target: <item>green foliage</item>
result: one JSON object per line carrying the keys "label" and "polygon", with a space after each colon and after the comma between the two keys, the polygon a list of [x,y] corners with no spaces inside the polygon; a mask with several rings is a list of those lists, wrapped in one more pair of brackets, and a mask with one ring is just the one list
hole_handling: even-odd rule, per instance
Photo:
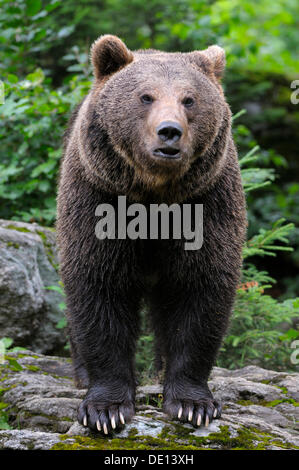
{"label": "green foliage", "polygon": [[240,166],[242,170],[242,177],[243,185],[245,193],[267,186],[274,180],[274,169],[270,168],[263,169],[259,168],[252,167],[246,168],[247,164],[257,160],[259,155],[255,155],[259,149],[259,146],[254,146],[246,155],[239,160]]}
{"label": "green foliage", "polygon": [[[2,408],[2,404],[5,409],[5,407],[9,406],[5,403],[0,402],[0,430],[8,430],[12,429],[10,425],[9,424],[9,414],[3,409]],[[1,387],[0,389],[0,394],[1,392]]]}
{"label": "green foliage", "polygon": [[[244,245],[243,254],[243,264],[241,284],[237,292],[236,300],[228,334],[225,339],[217,364],[222,367],[232,368],[241,367],[254,363],[263,367],[284,370],[296,369],[295,365],[291,363],[290,359],[292,351],[291,342],[299,336],[299,332],[291,326],[299,316],[299,299],[288,299],[282,302],[266,294],[265,290],[270,289],[275,281],[266,271],[259,271],[253,264],[248,262],[248,258],[259,256],[276,256],[278,251],[293,251],[292,247],[288,246],[290,233],[294,230],[294,223],[285,223],[285,219],[281,218],[275,221],[269,229],[260,228],[258,234],[253,235]],[[265,160],[265,154],[260,157],[257,153],[259,148],[251,143],[252,149],[240,158],[241,171],[245,192],[259,189],[271,183],[275,177],[274,172],[267,172],[257,166],[253,168],[251,164]]]}
{"label": "green foliage", "polygon": [[1,345],[1,351],[4,355],[6,353],[4,352],[8,350],[11,352],[17,352],[26,349],[18,346],[16,347],[12,347],[13,342],[14,342],[12,338],[4,337],[0,339]]}
{"label": "green foliage", "polygon": [[272,244],[277,241],[284,243],[288,243],[287,237],[290,231],[294,228],[294,224],[284,224],[285,219],[280,219],[275,222],[270,230],[260,229],[258,234],[248,240],[244,247],[243,254],[243,260],[251,256],[258,255],[264,256],[265,255],[272,256],[276,256],[276,251],[291,251],[294,249],[288,246],[274,245]]}
{"label": "green foliage", "polygon": [[216,365],[232,369],[251,364],[256,364],[262,367],[280,370],[292,370],[297,368],[291,362],[291,344],[293,340],[299,337],[299,332],[292,327],[292,320],[298,319],[299,313],[299,299],[290,299],[280,302],[263,292],[270,287],[273,280],[264,272],[258,272],[253,265],[245,265],[243,275],[243,281],[237,292],[236,300],[228,334],[225,338],[223,346]]}
{"label": "green foliage", "polygon": [[1,217],[37,221],[46,225],[54,224],[56,208],[56,185],[63,133],[70,110],[77,104],[86,93],[91,82],[78,76],[71,77],[59,88],[53,87],[48,71],[37,67],[38,57],[70,34],[73,27],[67,27],[57,32],[54,27],[48,27],[47,23],[48,17],[62,2],[53,0],[44,7],[40,0],[20,0],[14,1],[0,0],[0,49],[2,60],[0,66],[0,78],[4,83],[4,102],[0,107],[1,126],[0,131],[0,195]]}
{"label": "green foliage", "polygon": [[65,125],[71,108],[75,106],[87,92],[90,82],[75,77],[60,89],[52,89],[49,81],[41,69],[37,69],[20,80],[16,75],[9,74],[5,83],[5,99],[4,104],[0,106],[0,116],[2,123],[0,130],[1,156],[0,167],[0,191],[1,217],[30,221],[34,220],[48,225],[54,222],[56,210],[56,184],[61,154],[62,139]]}
{"label": "green foliage", "polygon": [[45,2],[38,0],[0,0],[0,46],[1,56],[0,73],[24,75],[35,70],[39,55],[46,52],[51,47],[55,46],[70,34],[74,30],[72,25],[57,31],[54,24],[49,25],[48,18],[55,9],[61,5],[61,0],[52,0]]}
{"label": "green foliage", "polygon": [[154,364],[153,338],[153,336],[151,333],[147,333],[143,331],[143,333],[138,340],[137,346],[136,359],[135,357],[136,364],[136,368],[139,378],[139,383],[143,384],[144,383],[148,383],[150,378],[155,375]]}
{"label": "green foliage", "polygon": [[[24,348],[18,347],[12,347],[13,339],[8,337],[4,337],[0,339],[0,370],[8,368],[14,371],[18,371],[22,370],[22,366],[19,364],[15,358],[5,355],[6,351],[12,352],[16,352],[24,350]],[[0,401],[0,430],[7,430],[12,429],[9,423],[9,413],[5,410],[9,405],[6,403]],[[0,398],[6,390],[0,387]]]}

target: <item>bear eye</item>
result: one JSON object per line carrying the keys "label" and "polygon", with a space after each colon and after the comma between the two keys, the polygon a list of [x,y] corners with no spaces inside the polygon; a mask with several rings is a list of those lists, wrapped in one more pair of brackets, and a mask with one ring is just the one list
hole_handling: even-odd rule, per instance
{"label": "bear eye", "polygon": [[194,102],[193,98],[189,97],[187,97],[183,99],[182,104],[186,107],[188,108],[193,106]]}
{"label": "bear eye", "polygon": [[149,95],[147,94],[145,94],[140,97],[142,98],[140,98],[142,103],[146,104],[150,104],[154,101],[153,97],[152,97]]}

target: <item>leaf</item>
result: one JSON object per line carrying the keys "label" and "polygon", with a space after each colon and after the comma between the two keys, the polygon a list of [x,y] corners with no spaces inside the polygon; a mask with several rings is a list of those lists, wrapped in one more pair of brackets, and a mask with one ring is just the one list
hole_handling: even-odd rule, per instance
{"label": "leaf", "polygon": [[50,182],[47,180],[43,180],[45,181],[40,181],[38,185],[38,189],[42,192],[47,192],[50,188]]}
{"label": "leaf", "polygon": [[37,32],[36,33],[34,37],[34,41],[38,42],[39,41],[45,37],[47,33],[46,29],[42,29]]}
{"label": "leaf", "polygon": [[255,146],[243,157],[239,160],[239,163],[241,167],[246,163],[247,165],[248,163],[249,162],[255,160],[259,157],[255,155],[254,155],[260,148],[259,146]]}
{"label": "leaf", "polygon": [[17,360],[11,358],[7,358],[7,359],[9,363],[10,368],[11,368],[15,371],[19,371],[23,370],[23,368],[17,361]]}
{"label": "leaf", "polygon": [[6,422],[0,418],[0,430],[10,430],[12,429],[10,425]]}
{"label": "leaf", "polygon": [[65,328],[67,326],[67,322],[66,318],[63,318],[57,322],[56,327],[56,328],[61,329]]}
{"label": "leaf", "polygon": [[278,245],[272,245],[273,241],[279,241],[283,243],[288,243],[287,235],[295,228],[293,223],[283,225],[286,219],[282,218],[275,222],[273,226],[270,230],[260,229],[259,233],[253,237],[246,243],[244,247],[243,254],[244,259],[250,256],[259,255],[275,256],[275,251],[292,251],[292,248]]}
{"label": "leaf", "polygon": [[34,72],[29,74],[26,76],[26,80],[27,80],[33,84],[31,85],[37,85],[43,82],[45,76],[43,72],[40,68],[37,68]]}
{"label": "leaf", "polygon": [[26,14],[29,16],[33,16],[37,14],[40,10],[42,7],[42,1],[40,0],[26,0]]}
{"label": "leaf", "polygon": [[53,0],[44,8],[49,12],[50,12],[59,6],[62,3],[58,0]]}
{"label": "leaf", "polygon": [[71,26],[67,26],[59,30],[57,36],[60,39],[69,36],[74,30],[75,26],[73,25],[69,25]]}
{"label": "leaf", "polygon": [[245,109],[243,109],[241,110],[232,116],[232,121],[236,120],[237,119],[241,116],[247,113],[247,110]]}
{"label": "leaf", "polygon": [[59,294],[63,294],[63,291],[61,287],[55,285],[51,286],[43,287],[45,288],[43,289],[55,291],[61,293]]}
{"label": "leaf", "polygon": [[52,159],[50,159],[45,162],[39,165],[31,172],[31,176],[32,178],[36,178],[38,176],[42,173],[48,174],[50,171],[54,169],[57,164],[56,160]]}
{"label": "leaf", "polygon": [[299,331],[295,330],[296,329],[291,328],[283,335],[278,338],[282,341],[288,340],[292,340],[295,339],[299,337]]}
{"label": "leaf", "polygon": [[2,337],[0,341],[4,344],[5,349],[8,349],[13,343],[13,339],[8,337],[4,337],[3,339]]}
{"label": "leaf", "polygon": [[233,341],[232,342],[232,346],[235,347],[238,345],[241,339],[240,337],[234,337]]}
{"label": "leaf", "polygon": [[8,74],[7,79],[10,83],[15,84],[18,82],[18,77],[16,75],[12,74]]}

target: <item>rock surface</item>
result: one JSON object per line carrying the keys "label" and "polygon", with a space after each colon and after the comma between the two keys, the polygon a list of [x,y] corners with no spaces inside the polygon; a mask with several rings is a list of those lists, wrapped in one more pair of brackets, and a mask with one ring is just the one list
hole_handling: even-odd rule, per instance
{"label": "rock surface", "polygon": [[156,384],[138,387],[137,396],[137,413],[132,422],[119,433],[106,437],[91,432],[76,422],[76,410],[86,391],[74,388],[71,377],[72,373],[70,359],[37,354],[26,350],[7,354],[1,367],[0,438],[0,449],[159,449],[189,449],[193,450],[208,449],[299,449],[299,411],[298,404],[299,374],[291,374],[266,370],[254,366],[232,371],[215,367],[211,376],[210,387],[217,398],[222,400],[224,407],[222,418],[213,422],[207,427],[195,429],[189,425],[170,421],[161,411],[162,385]]}
{"label": "rock surface", "polygon": [[56,328],[57,322],[63,317],[58,305],[64,300],[60,292],[45,289],[49,286],[58,286],[59,279],[57,271],[58,264],[55,243],[55,231],[33,224],[11,221],[0,220],[0,325],[1,337],[9,337],[13,339],[15,345],[29,347],[34,350],[43,353],[50,353],[59,351],[65,343],[65,336],[62,331]]}

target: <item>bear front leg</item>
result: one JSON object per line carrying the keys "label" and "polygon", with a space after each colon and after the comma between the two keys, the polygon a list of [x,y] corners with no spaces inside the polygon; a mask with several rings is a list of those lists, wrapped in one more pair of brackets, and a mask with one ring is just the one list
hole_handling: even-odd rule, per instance
{"label": "bear front leg", "polygon": [[[177,322],[177,331],[171,331],[172,337],[168,342],[168,350],[166,353],[166,366],[164,386],[164,400],[163,409],[170,416],[183,422],[188,422],[195,427],[203,426],[207,426],[211,423],[213,419],[220,418],[222,409],[221,403],[214,398],[208,386],[208,377],[212,368],[219,345],[220,341],[217,341],[215,333],[208,332],[208,327],[201,331],[199,323],[193,322],[187,326],[185,322]],[[199,330],[194,333],[193,329]]]}
{"label": "bear front leg", "polygon": [[[185,262],[181,270],[175,265],[176,271],[169,269],[161,276],[162,280],[155,293],[152,311],[155,328],[155,333],[166,361],[166,366],[164,384],[164,411],[174,419],[189,423],[196,427],[203,425],[208,426],[212,420],[221,416],[221,403],[215,400],[208,386],[208,379],[228,323],[229,316],[232,308],[238,275],[238,269],[230,273],[224,269],[220,271],[208,266],[198,255],[186,254],[189,258],[189,263]],[[192,262],[191,256],[198,256],[198,261]]]}
{"label": "bear front leg", "polygon": [[[169,312],[163,320],[165,330],[164,337],[166,365],[164,388],[164,411],[173,418],[185,422],[189,422],[196,427],[203,425],[207,427],[212,420],[221,416],[221,403],[214,399],[207,382],[219,348],[226,326],[229,312],[222,306],[221,311],[214,307],[215,301],[209,301],[207,294],[189,291],[176,298],[175,304],[167,304]],[[218,296],[214,290],[214,299]]]}
{"label": "bear front leg", "polygon": [[[125,240],[94,240],[88,248],[87,243],[82,247],[72,245],[72,256],[63,252],[61,271],[65,287],[74,366],[77,379],[88,379],[88,391],[78,410],[78,421],[83,425],[107,434],[124,426],[134,416],[135,388],[134,363],[135,344],[139,326],[138,313],[139,309],[140,289],[135,277],[138,270],[134,263],[133,247]],[[80,262],[79,251],[85,254]],[[90,252],[86,253],[87,247]]]}

